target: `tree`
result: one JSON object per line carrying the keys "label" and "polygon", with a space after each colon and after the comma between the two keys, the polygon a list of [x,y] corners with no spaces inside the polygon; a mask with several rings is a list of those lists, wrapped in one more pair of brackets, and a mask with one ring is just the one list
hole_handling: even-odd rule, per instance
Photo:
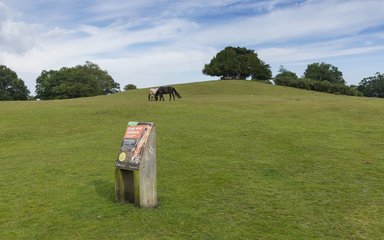
{"label": "tree", "polygon": [[307,68],[304,73],[304,78],[307,78],[315,80],[324,81],[329,81],[330,83],[341,84],[345,85],[345,80],[343,79],[342,72],[339,71],[337,67],[330,65],[332,64],[320,63],[312,63],[307,66]]}
{"label": "tree", "polygon": [[267,80],[271,78],[272,74],[269,66],[259,59],[256,53],[252,50],[244,48],[236,47],[227,47],[215,55],[212,59],[210,63],[205,65],[202,71],[205,75],[216,76],[221,77],[222,80],[231,79],[245,79],[252,76],[252,79]]}
{"label": "tree", "polygon": [[130,90],[137,89],[137,87],[136,86],[132,84],[129,84],[125,86],[124,89],[125,91]]}
{"label": "tree", "polygon": [[27,100],[30,92],[25,85],[23,80],[20,79],[14,71],[3,65],[0,65],[0,100]]}
{"label": "tree", "polygon": [[41,75],[36,80],[36,97],[43,99],[61,99],[83,97],[111,94],[120,91],[119,84],[115,82],[108,72],[103,70],[97,65],[88,61],[83,65],[81,65],[71,68],[64,67],[59,70],[42,71]]}
{"label": "tree", "polygon": [[274,80],[275,84],[279,85],[283,85],[282,83],[293,80],[297,80],[298,78],[296,74],[297,73],[292,72],[288,70],[283,66],[281,65],[279,69],[279,73],[275,76]]}
{"label": "tree", "polygon": [[384,74],[377,72],[375,76],[364,78],[359,84],[357,88],[358,90],[364,94],[364,96],[371,97],[377,97],[384,98]]}

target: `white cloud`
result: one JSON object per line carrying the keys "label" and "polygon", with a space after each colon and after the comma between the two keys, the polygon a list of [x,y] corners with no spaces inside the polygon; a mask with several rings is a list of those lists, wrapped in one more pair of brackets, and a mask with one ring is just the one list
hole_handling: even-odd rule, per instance
{"label": "white cloud", "polygon": [[7,6],[0,2],[0,53],[8,52],[11,53],[16,53],[16,54],[25,52],[32,48],[36,43],[35,39],[36,31],[41,27],[36,24],[28,24],[21,21],[13,20],[20,15],[16,12],[11,11]]}
{"label": "white cloud", "polygon": [[247,18],[220,26],[214,26],[203,31],[200,36],[195,36],[194,41],[198,41],[198,39],[208,39],[208,44],[216,44],[225,42],[250,45],[261,44],[266,44],[272,42],[286,42],[303,38],[310,38],[315,41],[319,41],[317,39],[337,37],[345,35],[355,34],[369,27],[373,27],[382,25],[384,21],[384,3],[380,4],[376,1],[320,1],[312,4],[304,4],[297,7],[280,9],[274,11],[270,13]]}
{"label": "white cloud", "polygon": [[[384,50],[384,34],[369,34],[357,37],[349,37],[315,43],[304,43],[300,45],[281,47],[266,47],[257,52],[268,62],[273,63],[296,62],[314,60],[335,57],[351,56],[363,54],[367,54],[380,52]],[[373,43],[371,39],[382,41],[382,43]]]}

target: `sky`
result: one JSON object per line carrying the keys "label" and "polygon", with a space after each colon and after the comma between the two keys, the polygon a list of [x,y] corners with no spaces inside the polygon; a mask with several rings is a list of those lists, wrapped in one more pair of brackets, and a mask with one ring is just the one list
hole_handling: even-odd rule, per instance
{"label": "sky", "polygon": [[202,75],[202,68],[219,52],[228,46],[243,47],[254,50],[260,59],[271,66],[273,77],[277,74],[281,65],[301,77],[309,63],[324,62],[337,67],[349,85],[358,84],[363,78],[373,76],[378,72],[384,72],[384,0],[378,0],[184,0],[32,0],[0,0],[0,64],[11,68],[25,83],[30,91],[34,94],[36,79],[43,70],[58,70],[63,67],[73,67],[90,61],[107,71],[122,88],[128,84],[133,84],[140,88],[211,80],[219,78]]}

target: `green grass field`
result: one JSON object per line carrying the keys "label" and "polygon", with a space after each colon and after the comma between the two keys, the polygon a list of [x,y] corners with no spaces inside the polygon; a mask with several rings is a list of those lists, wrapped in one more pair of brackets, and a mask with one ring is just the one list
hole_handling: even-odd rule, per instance
{"label": "green grass field", "polygon": [[[212,81],[199,83],[175,85],[184,99],[168,102],[147,102],[147,89],[134,90],[113,95],[69,100],[22,102],[0,102],[0,239],[384,239],[384,100],[333,95],[263,84],[250,81]],[[114,166],[120,143],[128,121],[152,121],[157,125],[158,200],[160,205],[155,209],[141,209],[129,204],[125,205],[117,204],[114,199]]]}

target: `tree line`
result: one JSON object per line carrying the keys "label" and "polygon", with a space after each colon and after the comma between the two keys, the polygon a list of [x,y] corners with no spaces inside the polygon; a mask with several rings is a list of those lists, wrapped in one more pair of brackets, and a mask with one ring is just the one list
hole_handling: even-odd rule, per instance
{"label": "tree line", "polygon": [[[101,69],[98,65],[88,61],[83,65],[79,65],[70,68],[64,67],[59,70],[43,70],[36,80],[36,94],[33,98],[46,100],[53,99],[63,99],[101,95],[105,95],[115,93],[120,91],[120,85],[109,75],[107,71]],[[24,81],[20,79],[14,71],[4,65],[0,65],[0,100],[26,100],[31,99],[30,92],[25,85]],[[137,87],[129,83],[124,89],[125,90],[135,89]]]}
{"label": "tree line", "polygon": [[[346,85],[342,72],[336,67],[330,64],[324,63],[313,63],[308,65],[302,77],[298,77],[296,73],[292,72],[281,66],[275,77],[272,77],[270,66],[260,59],[254,50],[241,47],[233,47],[229,46],[217,53],[211,60],[209,64],[205,64],[202,71],[206,75],[220,77],[221,80],[237,80],[248,79],[270,83],[272,81],[277,85],[299,88],[330,93],[358,96],[377,97],[384,98],[384,74],[378,72],[373,76],[362,79],[357,86],[352,85],[350,86]],[[121,91],[119,83],[115,82],[106,70],[102,70],[97,64],[88,61],[83,65],[79,65],[70,68],[64,67],[59,70],[42,71],[36,80],[36,94],[35,98],[46,100],[51,99],[61,99],[83,97],[111,94]],[[19,78],[15,72],[4,65],[0,65],[0,100],[27,100],[31,98],[30,93],[23,80]],[[124,90],[136,89],[135,85],[129,84],[124,87]]]}
{"label": "tree line", "polygon": [[352,85],[350,86],[346,85],[342,72],[336,67],[330,64],[324,63],[313,63],[308,65],[302,77],[298,77],[295,73],[288,70],[281,66],[277,75],[273,79],[270,66],[259,59],[257,53],[249,49],[238,47],[233,47],[229,46],[218,53],[212,59],[209,64],[205,64],[202,73],[211,76],[216,76],[223,80],[230,79],[244,79],[251,78],[251,80],[262,81],[268,83],[272,80],[277,85],[292,87],[316,91],[338,94],[372,97],[384,97],[384,74],[377,72],[374,76],[365,78],[356,86]]}

